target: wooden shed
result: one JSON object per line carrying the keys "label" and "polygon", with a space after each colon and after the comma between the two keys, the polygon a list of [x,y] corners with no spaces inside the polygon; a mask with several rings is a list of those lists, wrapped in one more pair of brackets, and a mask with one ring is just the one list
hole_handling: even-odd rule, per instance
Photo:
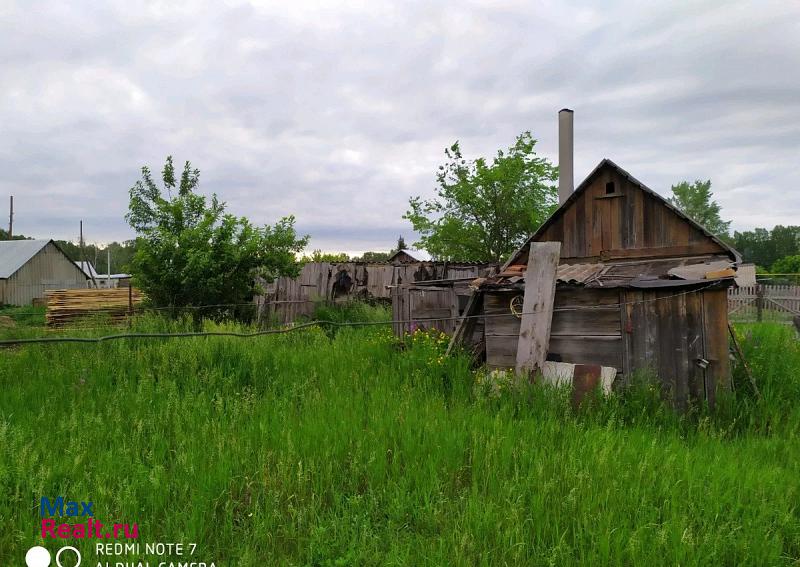
{"label": "wooden shed", "polygon": [[44,298],[46,290],[80,288],[87,288],[87,275],[51,240],[11,240],[9,241],[0,241],[0,304],[23,306],[31,304],[34,299]]}
{"label": "wooden shed", "polygon": [[458,330],[467,340],[484,343],[486,363],[491,368],[515,368],[520,322],[511,305],[522,305],[530,242],[561,242],[561,248],[547,360],[608,366],[618,369],[616,384],[624,383],[635,371],[647,369],[654,371],[677,406],[682,407],[691,399],[704,399],[714,403],[716,388],[729,385],[727,287],[733,284],[739,254],[611,161],[603,160],[528,241],[513,255],[496,276],[473,282],[477,290],[468,313],[485,313],[483,338],[475,330]]}

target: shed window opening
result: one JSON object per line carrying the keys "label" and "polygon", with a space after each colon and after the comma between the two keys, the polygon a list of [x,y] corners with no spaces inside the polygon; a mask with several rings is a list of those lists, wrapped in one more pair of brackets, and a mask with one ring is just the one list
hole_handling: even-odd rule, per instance
{"label": "shed window opening", "polygon": [[616,189],[615,182],[611,181],[607,182],[605,188],[605,192],[607,195],[614,194],[616,193]]}

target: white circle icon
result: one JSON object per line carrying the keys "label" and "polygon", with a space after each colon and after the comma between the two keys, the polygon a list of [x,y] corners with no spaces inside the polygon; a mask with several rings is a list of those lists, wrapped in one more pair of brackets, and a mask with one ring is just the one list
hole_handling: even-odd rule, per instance
{"label": "white circle icon", "polygon": [[50,563],[51,557],[49,551],[45,548],[41,546],[34,546],[27,551],[25,558],[25,560],[27,567],[48,567]]}
{"label": "white circle icon", "polygon": [[75,553],[77,559],[77,563],[72,567],[79,567],[82,558],[80,552],[75,547],[69,546],[64,546],[57,552],[56,557],[56,563],[58,567],[66,567],[60,562],[60,558],[62,554],[65,550],[69,550]]}

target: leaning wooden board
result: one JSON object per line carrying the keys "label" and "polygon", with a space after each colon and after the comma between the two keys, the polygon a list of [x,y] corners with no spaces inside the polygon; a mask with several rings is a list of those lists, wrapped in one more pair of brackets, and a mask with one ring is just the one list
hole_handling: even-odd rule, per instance
{"label": "leaning wooden board", "polygon": [[549,345],[556,285],[556,272],[559,261],[561,244],[557,242],[532,242],[530,246],[527,269],[525,273],[525,291],[516,359],[516,370],[518,374],[526,373],[531,375],[541,370],[546,359]]}

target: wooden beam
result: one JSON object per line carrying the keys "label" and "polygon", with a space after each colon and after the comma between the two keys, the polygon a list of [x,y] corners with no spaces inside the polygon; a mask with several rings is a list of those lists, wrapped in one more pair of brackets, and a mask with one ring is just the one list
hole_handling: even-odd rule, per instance
{"label": "wooden beam", "polygon": [[715,252],[722,253],[726,252],[723,248],[714,242],[710,240],[706,242],[701,242],[690,245],[663,247],[635,248],[625,249],[610,249],[601,251],[601,259],[605,261],[617,259],[642,258],[695,255]]}
{"label": "wooden beam", "polygon": [[549,344],[556,284],[556,274],[560,256],[561,242],[531,242],[527,270],[525,274],[525,291],[516,359],[516,370],[518,374],[527,374],[532,378],[536,372],[541,370],[546,359]]}
{"label": "wooden beam", "polygon": [[471,295],[450,341],[446,353],[447,357],[451,354],[455,348],[463,342],[465,338],[470,337],[477,321],[476,315],[478,314],[479,309],[482,304],[480,291],[473,291]]}

